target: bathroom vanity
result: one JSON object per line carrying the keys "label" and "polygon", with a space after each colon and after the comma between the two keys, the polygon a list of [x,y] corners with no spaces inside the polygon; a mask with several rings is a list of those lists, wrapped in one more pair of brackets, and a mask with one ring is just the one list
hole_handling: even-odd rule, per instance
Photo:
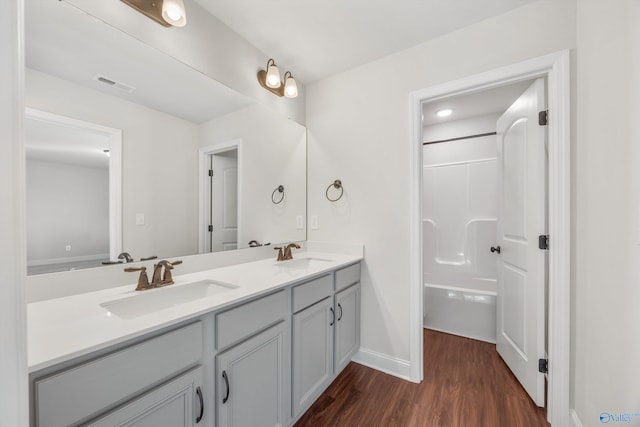
{"label": "bathroom vanity", "polygon": [[294,260],[279,262],[269,259],[174,277],[176,284],[164,288],[135,292],[134,286],[120,287],[29,304],[29,347],[31,426],[108,426],[125,425],[148,426],[291,426],[306,410],[349,362],[360,346],[360,256],[305,252]]}

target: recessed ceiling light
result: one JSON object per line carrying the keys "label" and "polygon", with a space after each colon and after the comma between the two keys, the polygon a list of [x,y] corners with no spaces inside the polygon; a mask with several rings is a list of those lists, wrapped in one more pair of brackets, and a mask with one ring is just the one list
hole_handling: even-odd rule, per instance
{"label": "recessed ceiling light", "polygon": [[442,118],[450,116],[452,114],[452,110],[450,109],[444,109],[436,111],[436,115],[441,118]]}

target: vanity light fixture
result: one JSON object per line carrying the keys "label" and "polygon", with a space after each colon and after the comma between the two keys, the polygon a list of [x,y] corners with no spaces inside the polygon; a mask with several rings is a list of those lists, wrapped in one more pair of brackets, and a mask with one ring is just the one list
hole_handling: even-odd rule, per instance
{"label": "vanity light fixture", "polygon": [[443,118],[447,117],[451,115],[453,111],[450,109],[441,109],[436,112],[436,114],[439,118]]}
{"label": "vanity light fixture", "polygon": [[298,96],[298,91],[297,84],[294,78],[291,73],[292,72],[286,71],[284,78],[284,96],[290,98],[294,98]]}
{"label": "vanity light fixture", "polygon": [[290,98],[294,98],[298,96],[298,91],[297,84],[291,72],[287,71],[284,76],[284,83],[282,82],[278,68],[273,59],[268,59],[266,70],[259,70],[257,76],[259,82],[261,86],[280,97],[284,96]]}
{"label": "vanity light fixture", "polygon": [[158,23],[166,27],[172,26],[181,27],[186,26],[186,14],[183,0],[120,0],[123,2]]}

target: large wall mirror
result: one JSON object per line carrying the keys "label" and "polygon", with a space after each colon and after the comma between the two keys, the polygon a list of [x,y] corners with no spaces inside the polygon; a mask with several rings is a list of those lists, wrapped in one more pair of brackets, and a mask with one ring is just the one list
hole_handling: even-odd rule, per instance
{"label": "large wall mirror", "polygon": [[35,274],[98,266],[115,261],[125,251],[135,260],[155,256],[165,258],[306,239],[306,128],[255,102],[190,67],[65,2],[36,0],[25,2],[26,32],[25,130],[27,189],[28,274]]}

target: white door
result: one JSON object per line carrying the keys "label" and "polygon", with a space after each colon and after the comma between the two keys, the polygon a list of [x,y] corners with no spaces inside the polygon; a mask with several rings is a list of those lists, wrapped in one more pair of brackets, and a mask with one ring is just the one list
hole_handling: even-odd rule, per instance
{"label": "white door", "polygon": [[538,372],[538,360],[545,357],[545,251],[538,248],[538,236],[546,233],[546,152],[545,148],[546,134],[545,127],[538,124],[538,112],[545,109],[545,85],[543,79],[537,79],[497,121],[498,167],[498,202],[499,212],[497,224],[499,252],[498,251],[497,351],[538,406],[544,406],[544,375]]}
{"label": "white door", "polygon": [[237,249],[238,205],[238,178],[237,149],[226,152],[211,155],[211,169],[213,173],[211,181],[211,210],[210,252]]}

